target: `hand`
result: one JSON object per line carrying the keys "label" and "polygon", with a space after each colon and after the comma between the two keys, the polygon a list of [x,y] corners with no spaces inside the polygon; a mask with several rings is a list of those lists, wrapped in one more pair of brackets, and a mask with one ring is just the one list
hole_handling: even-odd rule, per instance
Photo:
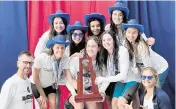
{"label": "hand", "polygon": [[39,99],[39,103],[40,107],[46,107],[47,103],[47,97],[45,96],[40,96]]}
{"label": "hand", "polygon": [[155,40],[153,37],[149,37],[151,38],[148,38],[146,42],[147,42],[147,44],[152,46],[153,44],[154,46]]}
{"label": "hand", "polygon": [[125,109],[133,109],[132,105],[133,101],[129,104],[131,105],[127,104],[123,104],[124,108]]}
{"label": "hand", "polygon": [[104,102],[105,98],[106,98],[106,94],[104,93],[100,93],[103,99],[101,99],[103,100],[99,102]]}
{"label": "hand", "polygon": [[141,105],[139,106],[143,109],[148,109],[148,106],[145,106]]}
{"label": "hand", "polygon": [[103,82],[104,81],[104,77],[96,77],[95,82],[96,86],[97,85]]}

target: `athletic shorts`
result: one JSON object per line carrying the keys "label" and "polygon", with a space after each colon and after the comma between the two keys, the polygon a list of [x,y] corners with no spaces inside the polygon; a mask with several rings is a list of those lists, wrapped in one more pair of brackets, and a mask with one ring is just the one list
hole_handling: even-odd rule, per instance
{"label": "athletic shorts", "polygon": [[116,82],[111,82],[107,88],[105,92],[107,96],[108,96],[112,97],[113,95],[114,89]]}
{"label": "athletic shorts", "polygon": [[[43,88],[45,95],[48,97],[49,94],[54,93],[56,94],[56,88],[55,90],[52,86],[48,86],[50,87]],[[34,96],[36,99],[40,97],[40,93],[39,93],[35,84],[31,83],[32,93],[33,91]]]}
{"label": "athletic shorts", "polygon": [[117,98],[121,96],[123,96],[128,102],[129,103],[130,103],[133,97],[137,91],[139,87],[140,83],[139,83],[135,81],[131,81],[131,82],[124,83],[118,82],[115,84],[114,93],[113,92],[113,97],[117,97]]}

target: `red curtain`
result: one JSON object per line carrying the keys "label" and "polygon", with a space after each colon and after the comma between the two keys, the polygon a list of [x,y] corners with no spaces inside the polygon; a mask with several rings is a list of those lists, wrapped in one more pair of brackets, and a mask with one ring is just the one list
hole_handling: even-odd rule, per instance
{"label": "red curtain", "polygon": [[84,15],[93,12],[99,12],[106,16],[107,20],[106,20],[108,24],[109,22],[109,20],[108,7],[113,5],[116,0],[112,1],[28,1],[28,37],[29,51],[31,51],[33,53],[35,49],[37,43],[42,34],[49,29],[48,17],[49,15],[54,13],[59,9],[64,10],[62,11],[66,12],[70,14],[71,21],[70,19],[70,24],[73,24],[75,20],[79,20],[83,22],[81,23],[84,23]]}
{"label": "red curtain", "polygon": [[[109,20],[108,7],[113,5],[114,4],[116,0],[112,1],[28,1],[28,36],[29,52],[30,50],[33,54],[38,41],[42,34],[49,29],[48,17],[49,15],[54,13],[59,9],[60,9],[70,14],[70,24],[73,24],[76,20],[80,20],[83,24],[84,22],[84,15],[93,12],[99,12],[104,15],[106,16],[106,22],[109,23]],[[63,105],[63,102],[62,105],[61,109],[62,109]]]}

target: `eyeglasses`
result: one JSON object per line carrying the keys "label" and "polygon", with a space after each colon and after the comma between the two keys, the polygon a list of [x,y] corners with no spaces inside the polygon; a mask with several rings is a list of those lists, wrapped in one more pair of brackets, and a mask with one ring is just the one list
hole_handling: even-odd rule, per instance
{"label": "eyeglasses", "polygon": [[152,80],[153,78],[153,76],[142,76],[142,80],[145,80],[147,77],[148,80]]}
{"label": "eyeglasses", "polygon": [[84,34],[83,36],[83,33],[78,33],[80,34],[76,33],[74,33],[73,32],[72,37],[76,38],[78,36],[81,38],[83,38]]}
{"label": "eyeglasses", "polygon": [[24,61],[18,60],[21,61],[23,64],[28,65],[28,63],[31,67],[32,66],[34,62]]}

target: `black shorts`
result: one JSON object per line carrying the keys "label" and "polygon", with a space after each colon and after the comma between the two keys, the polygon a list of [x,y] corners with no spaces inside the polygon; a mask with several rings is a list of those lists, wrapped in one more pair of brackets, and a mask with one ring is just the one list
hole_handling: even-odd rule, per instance
{"label": "black shorts", "polygon": [[113,95],[114,89],[116,82],[111,82],[105,92],[107,96],[108,96],[112,97]]}
{"label": "black shorts", "polygon": [[[51,86],[44,88],[43,89],[46,96],[47,98],[49,94],[54,93],[56,94],[56,89],[55,89]],[[31,83],[32,93],[33,91],[34,96],[36,99],[40,97],[40,93],[39,93],[35,84]]]}

